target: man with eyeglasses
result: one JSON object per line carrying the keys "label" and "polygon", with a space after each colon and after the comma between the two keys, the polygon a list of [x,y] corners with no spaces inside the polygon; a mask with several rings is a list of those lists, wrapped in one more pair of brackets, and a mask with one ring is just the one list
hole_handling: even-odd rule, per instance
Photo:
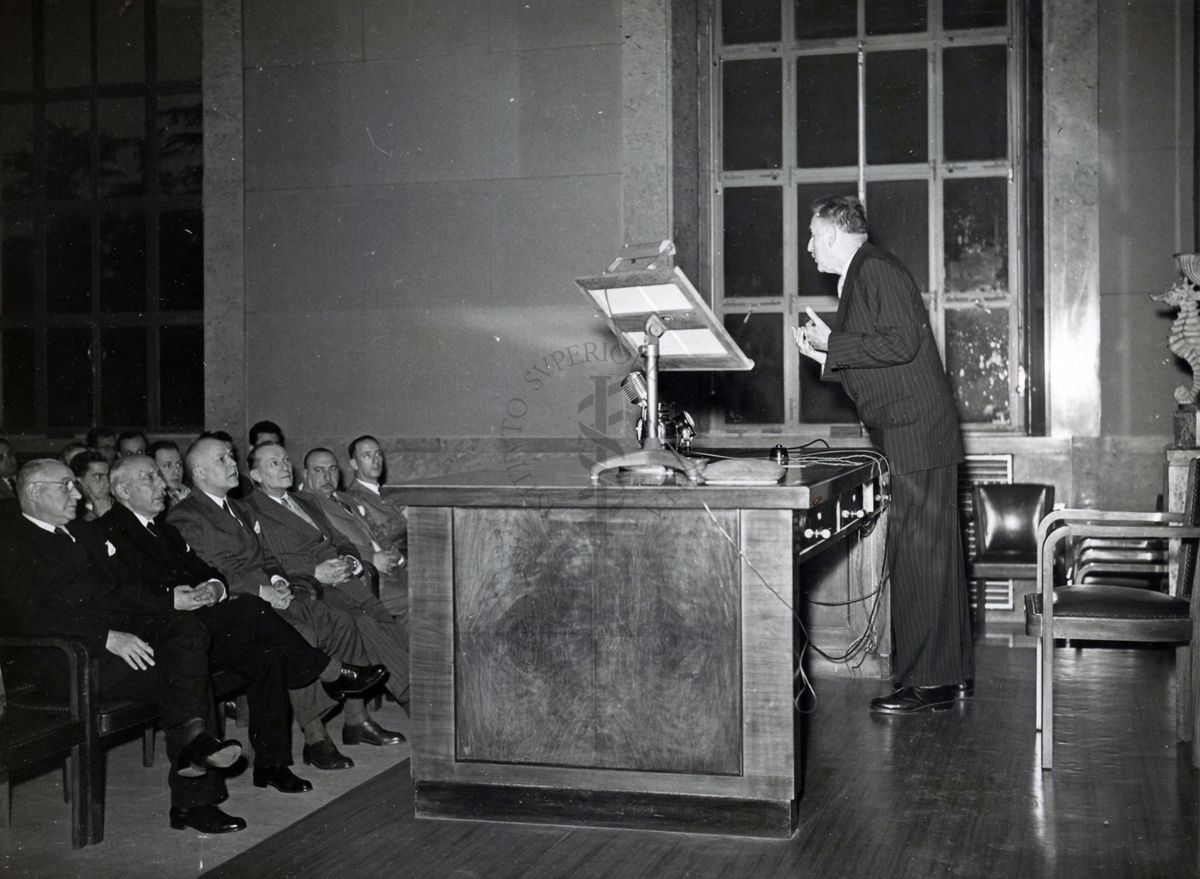
{"label": "man with eyeglasses", "polygon": [[217,805],[226,795],[224,777],[216,770],[230,767],[241,755],[240,742],[218,738],[208,656],[211,638],[201,622],[191,615],[172,612],[132,614],[125,586],[112,576],[105,562],[113,548],[94,525],[75,520],[80,495],[72,471],[59,460],[39,459],[27,463],[17,474],[17,493],[22,514],[4,528],[0,544],[0,626],[14,634],[57,634],[84,638],[100,656],[100,688],[107,698],[140,700],[160,706],[171,768],[168,777],[171,794],[170,825],[176,829],[191,827],[203,833],[223,833],[244,830],[246,821],[223,812]]}

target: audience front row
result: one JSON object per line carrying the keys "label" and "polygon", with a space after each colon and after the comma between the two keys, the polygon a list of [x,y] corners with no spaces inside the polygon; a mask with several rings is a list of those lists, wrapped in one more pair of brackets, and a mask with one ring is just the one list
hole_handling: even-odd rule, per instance
{"label": "audience front row", "polygon": [[[205,433],[182,454],[171,441],[147,445],[145,435],[88,436],[90,448],[73,453],[70,465],[55,459],[34,459],[18,470],[10,443],[0,438],[0,504],[15,504],[0,535],[0,630],[13,634],[57,634],[83,638],[101,655],[101,687],[106,697],[138,699],[159,706],[170,761],[171,827],[215,834],[242,830],[247,824],[217,807],[226,796],[224,774],[242,756],[241,743],[222,737],[211,680],[212,671],[230,669],[247,681],[254,784],[287,793],[311,791],[313,784],[292,772],[291,726],[293,713],[304,735],[303,762],[320,770],[342,770],[354,765],[332,742],[324,721],[340,704],[345,712],[342,744],[395,745],[405,738],[371,720],[363,698],[383,687],[408,711],[407,595],[389,611],[371,589],[385,579],[400,591],[402,551],[393,539],[378,541],[362,505],[338,491],[336,477],[307,492],[292,494],[292,469],[280,429],[267,423],[275,434],[251,450],[249,464],[255,490],[244,502],[230,496],[240,481],[232,441]],[[333,525],[328,509],[337,509],[343,522]]]}

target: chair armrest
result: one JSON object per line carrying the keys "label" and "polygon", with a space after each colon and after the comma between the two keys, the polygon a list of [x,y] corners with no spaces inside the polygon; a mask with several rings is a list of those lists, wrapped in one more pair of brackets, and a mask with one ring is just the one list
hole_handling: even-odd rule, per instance
{"label": "chair armrest", "polygon": [[1133,524],[1161,524],[1182,523],[1184,514],[1171,512],[1161,513],[1155,512],[1112,511],[1067,508],[1053,511],[1043,518],[1038,527],[1037,540],[1039,548],[1050,532],[1062,526],[1087,523],[1108,524],[1128,523]]}
{"label": "chair armrest", "polygon": [[0,650],[11,655],[11,651],[56,649],[63,653],[67,661],[69,712],[74,719],[83,718],[89,714],[89,706],[99,704],[99,657],[93,655],[87,643],[81,639],[61,636],[0,635]]}

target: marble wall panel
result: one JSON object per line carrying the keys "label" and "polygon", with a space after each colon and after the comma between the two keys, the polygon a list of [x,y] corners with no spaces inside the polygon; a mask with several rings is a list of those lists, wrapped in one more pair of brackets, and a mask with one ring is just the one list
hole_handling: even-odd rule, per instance
{"label": "marble wall panel", "polygon": [[364,46],[366,59],[425,58],[441,55],[466,55],[488,51],[495,25],[495,3],[481,3],[476,0],[363,0]]}
{"label": "marble wall panel", "polygon": [[361,0],[244,0],[244,63],[247,68],[335,63],[359,60],[363,57],[363,12]]}
{"label": "marble wall panel", "polygon": [[621,11],[622,3],[618,0],[494,0],[489,4],[492,51],[519,51],[576,46],[620,45]]}
{"label": "marble wall panel", "polygon": [[[1165,444],[1173,434],[1173,413],[1176,407],[1171,391],[1178,384],[1191,385],[1191,372],[1167,347],[1174,312],[1150,300],[1148,292],[1141,295],[1106,296],[1101,299],[1103,368],[1101,375],[1101,392],[1104,402],[1102,423],[1104,436],[1160,434]],[[1166,255],[1165,262],[1173,268],[1173,261]]]}

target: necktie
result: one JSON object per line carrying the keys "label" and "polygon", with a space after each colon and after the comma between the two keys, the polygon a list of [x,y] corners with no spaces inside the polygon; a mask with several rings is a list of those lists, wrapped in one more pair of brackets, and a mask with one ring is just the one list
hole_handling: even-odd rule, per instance
{"label": "necktie", "polygon": [[308,514],[285,492],[282,498],[282,504],[293,513],[301,518],[312,527],[317,528],[316,524]]}
{"label": "necktie", "polygon": [[155,538],[159,537],[159,532],[155,526],[153,522],[147,522],[145,526],[146,530]]}
{"label": "necktie", "polygon": [[232,509],[230,505],[227,500],[223,499],[222,504],[224,510],[240,525],[242,524],[241,520]]}
{"label": "necktie", "polygon": [[74,543],[75,539],[68,530],[61,526],[55,527],[55,533],[64,536],[70,540]]}

